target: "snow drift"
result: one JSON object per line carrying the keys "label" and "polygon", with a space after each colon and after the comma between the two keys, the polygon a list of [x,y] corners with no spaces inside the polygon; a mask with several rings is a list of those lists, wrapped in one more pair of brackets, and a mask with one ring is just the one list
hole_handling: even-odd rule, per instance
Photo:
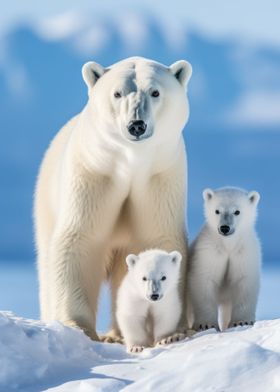
{"label": "snow drift", "polygon": [[40,391],[45,390],[74,392],[105,391],[162,391],[202,392],[213,391],[250,391],[271,392],[280,390],[280,319],[269,321],[259,321],[252,327],[240,327],[218,334],[214,329],[199,333],[185,341],[161,348],[146,349],[140,356],[127,354],[124,346],[93,342],[80,331],[63,326],[57,322],[49,324],[17,317],[9,312],[0,312],[0,391]]}

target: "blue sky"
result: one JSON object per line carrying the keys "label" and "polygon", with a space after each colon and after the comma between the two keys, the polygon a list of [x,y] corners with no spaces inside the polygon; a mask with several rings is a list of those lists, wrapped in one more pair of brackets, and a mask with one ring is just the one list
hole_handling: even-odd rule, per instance
{"label": "blue sky", "polygon": [[237,38],[245,42],[275,46],[280,46],[279,22],[280,8],[280,0],[237,0],[233,1],[215,0],[193,0],[189,1],[179,0],[168,1],[162,0],[135,0],[131,1],[125,0],[109,0],[97,1],[83,0],[78,2],[71,0],[50,1],[42,3],[35,0],[24,1],[12,0],[1,5],[0,24],[0,34],[12,28],[14,24],[29,22],[37,22],[42,18],[46,18],[72,10],[93,13],[97,18],[101,15],[120,14],[127,15],[128,10],[135,11],[140,10],[150,12],[157,16],[163,23],[175,25],[182,24],[187,28],[196,29],[214,38],[222,36],[226,38]]}
{"label": "blue sky", "polygon": [[[264,251],[271,262],[278,260],[279,250],[277,239],[277,229],[279,225],[278,196],[280,191],[278,178],[280,134],[280,29],[278,18],[280,11],[280,1],[269,0],[223,1],[218,0],[174,1],[145,0],[59,1],[37,2],[33,0],[22,2],[11,0],[8,5],[4,3],[0,17],[0,96],[5,97],[0,104],[0,130],[4,133],[0,150],[0,162],[3,188],[1,193],[0,214],[4,229],[0,241],[0,257],[12,259],[30,259],[34,257],[32,237],[32,197],[36,175],[45,149],[56,131],[72,116],[80,110],[86,98],[86,90],[80,71],[83,63],[91,59],[107,66],[122,58],[137,54],[169,64],[181,58],[187,58],[193,65],[193,75],[189,90],[191,109],[190,121],[186,129],[189,159],[189,226],[192,237],[202,223],[202,189],[207,186],[218,187],[225,185],[234,185],[257,190],[261,192],[259,225]],[[35,29],[25,28],[20,25],[32,23]]]}

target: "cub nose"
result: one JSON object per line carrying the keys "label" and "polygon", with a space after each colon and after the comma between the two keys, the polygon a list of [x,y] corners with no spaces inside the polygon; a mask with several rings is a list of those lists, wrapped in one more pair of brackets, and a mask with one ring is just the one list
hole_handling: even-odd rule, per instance
{"label": "cub nose", "polygon": [[151,300],[156,301],[158,300],[159,296],[158,294],[152,294],[151,296]]}
{"label": "cub nose", "polygon": [[144,134],[146,130],[147,126],[145,122],[142,120],[136,120],[130,122],[127,127],[129,132],[132,136],[134,136],[138,137]]}
{"label": "cub nose", "polygon": [[230,231],[230,227],[227,225],[223,225],[221,226],[220,227],[220,231],[223,232],[221,233],[225,235],[229,233]]}

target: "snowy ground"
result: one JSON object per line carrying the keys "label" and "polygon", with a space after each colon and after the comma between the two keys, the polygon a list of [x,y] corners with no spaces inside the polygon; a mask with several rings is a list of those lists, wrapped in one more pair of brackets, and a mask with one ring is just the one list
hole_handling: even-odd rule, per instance
{"label": "snowy ground", "polygon": [[93,342],[80,331],[65,327],[56,322],[46,325],[42,323],[26,319],[18,318],[7,312],[1,312],[0,317],[0,390],[4,392],[15,391],[39,391],[96,392],[107,391],[114,392],[122,390],[128,391],[195,392],[242,391],[267,392],[280,391],[280,320],[257,322],[254,327],[239,327],[224,333],[217,333],[213,330],[197,334],[193,338],[162,348],[146,349],[142,354],[134,355],[127,354],[124,347],[118,344],[113,345]]}
{"label": "snowy ground", "polygon": [[[269,392],[280,391],[280,313],[279,308],[280,286],[280,269],[265,267],[262,276],[262,286],[257,313],[258,319],[277,319],[270,321],[258,321],[253,328],[241,327],[219,334],[212,330],[197,334],[194,338],[164,348],[148,349],[138,356],[128,355],[123,346],[91,342],[81,331],[64,327],[57,322],[48,325],[32,320],[15,317],[11,312],[0,312],[0,392],[19,391],[34,392],[45,390],[71,392],[113,392],[121,390],[137,391],[216,392],[233,391],[239,392],[252,391]],[[2,264],[0,266],[0,309],[10,309],[18,315],[31,318],[38,318],[37,282],[35,268],[30,264]],[[101,300],[98,325],[98,331],[106,331],[109,321],[109,308],[108,293],[105,289]]]}

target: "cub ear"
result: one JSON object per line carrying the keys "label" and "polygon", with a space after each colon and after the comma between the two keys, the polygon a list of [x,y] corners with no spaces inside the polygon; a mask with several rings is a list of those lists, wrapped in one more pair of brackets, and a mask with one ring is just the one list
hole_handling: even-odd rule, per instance
{"label": "cub ear", "polygon": [[257,206],[258,203],[260,199],[260,194],[256,191],[252,191],[248,193],[248,198],[250,202],[251,203],[256,206]]}
{"label": "cub ear", "polygon": [[172,257],[171,258],[172,263],[178,266],[180,266],[182,258],[182,256],[180,252],[176,251],[173,251],[168,254]]}
{"label": "cub ear", "polygon": [[206,201],[208,201],[212,199],[214,195],[214,193],[212,189],[208,188],[206,188],[205,190],[204,188],[202,195],[203,193],[203,199]]}
{"label": "cub ear", "polygon": [[129,270],[130,269],[133,268],[139,259],[139,256],[133,254],[129,254],[126,258],[126,262]]}
{"label": "cub ear", "polygon": [[88,91],[90,91],[100,77],[105,73],[106,69],[97,63],[92,61],[84,64],[82,68],[82,75],[85,82],[88,88]]}
{"label": "cub ear", "polygon": [[184,60],[179,60],[171,65],[169,68],[171,72],[182,86],[186,88],[192,74],[192,67],[190,63]]}

